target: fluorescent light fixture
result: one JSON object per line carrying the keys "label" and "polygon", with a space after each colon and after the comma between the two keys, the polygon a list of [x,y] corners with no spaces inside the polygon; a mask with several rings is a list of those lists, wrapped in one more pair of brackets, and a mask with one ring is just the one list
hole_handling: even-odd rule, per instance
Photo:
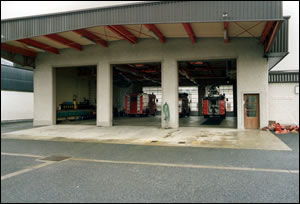
{"label": "fluorescent light fixture", "polygon": [[155,33],[150,30],[148,30],[148,33],[157,40],[159,40],[159,38]]}
{"label": "fluorescent light fixture", "polygon": [[80,37],[88,41],[92,44],[97,44],[95,42],[89,39],[84,36],[82,36]]}
{"label": "fluorescent light fixture", "polygon": [[25,46],[27,47],[41,52],[45,52],[45,50],[35,47],[28,45]]}

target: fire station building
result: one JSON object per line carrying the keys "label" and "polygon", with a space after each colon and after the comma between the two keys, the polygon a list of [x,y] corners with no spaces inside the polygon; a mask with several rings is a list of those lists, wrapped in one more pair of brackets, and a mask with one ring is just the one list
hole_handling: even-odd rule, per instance
{"label": "fire station building", "polygon": [[[240,129],[247,128],[260,128],[268,125],[270,119],[269,71],[288,54],[288,27],[289,17],[282,16],[282,1],[166,1],[162,2],[148,2],[43,15],[1,20],[1,57],[14,62],[34,71],[34,126],[52,125],[69,122],[68,124],[84,124],[88,121],[93,125],[99,126],[130,125],[141,124],[152,126],[165,127],[167,113],[162,109],[164,104],[168,104],[168,128],[178,128],[184,126],[205,126],[207,121],[203,116],[203,99],[207,93],[207,86],[218,86],[220,94],[225,94],[226,102],[226,118],[215,126],[226,126]],[[126,115],[125,109],[129,103],[124,101],[126,95],[143,93],[156,95],[157,114],[144,117]],[[180,117],[181,106],[180,93],[187,93],[190,110],[188,116]],[[140,101],[136,98],[138,107]]]}

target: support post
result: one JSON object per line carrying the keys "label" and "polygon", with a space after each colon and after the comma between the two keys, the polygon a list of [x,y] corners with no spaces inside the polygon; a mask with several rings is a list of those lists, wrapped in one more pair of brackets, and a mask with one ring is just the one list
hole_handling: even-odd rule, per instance
{"label": "support post", "polygon": [[33,126],[47,126],[56,124],[56,73],[55,69],[50,66],[52,65],[44,64],[38,64],[34,72],[34,115]]}
{"label": "support post", "polygon": [[111,68],[109,63],[103,62],[99,62],[97,66],[97,98],[96,103],[97,101],[97,114],[96,116],[97,126],[112,126],[112,100],[113,102],[112,95],[113,97],[112,90],[112,68]]}
{"label": "support post", "polygon": [[[165,59],[162,63],[162,67],[161,71],[162,77],[162,107],[165,103],[166,101],[169,106],[170,116],[170,118],[168,126],[170,128],[175,128],[175,129],[179,128],[179,123],[178,102],[178,68],[177,63],[175,59]],[[165,122],[164,118],[165,118],[163,111],[162,110],[161,125],[163,129],[165,126]]]}

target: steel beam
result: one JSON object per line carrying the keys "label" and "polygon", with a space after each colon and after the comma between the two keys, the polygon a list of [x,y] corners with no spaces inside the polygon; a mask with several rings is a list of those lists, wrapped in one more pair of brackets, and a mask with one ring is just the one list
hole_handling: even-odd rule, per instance
{"label": "steel beam", "polygon": [[180,67],[179,72],[182,76],[184,76],[193,83],[199,86],[199,85],[192,76],[190,76],[187,72],[187,71],[182,68],[181,69]]}
{"label": "steel beam", "polygon": [[182,23],[183,26],[185,30],[189,36],[190,40],[191,38],[192,43],[195,43],[196,42],[195,35],[190,24],[191,23]]}
{"label": "steel beam", "polygon": [[154,24],[144,24],[145,27],[149,30],[155,33],[159,38],[161,43],[164,43],[165,41],[165,37],[160,31]]}
{"label": "steel beam", "polygon": [[139,73],[135,72],[135,70],[128,68],[115,67],[115,69],[122,72],[129,73],[138,77],[140,77],[148,81],[151,81],[155,83],[161,84],[161,82],[151,79],[151,77],[143,73]]}
{"label": "steel beam", "polygon": [[126,40],[130,43],[132,44],[136,44],[137,40],[137,38],[129,31],[123,26],[119,25],[116,25],[112,26],[104,26],[119,36]]}
{"label": "steel beam", "polygon": [[266,45],[265,49],[265,53],[269,52],[271,45],[276,33],[280,23],[280,21],[277,21],[273,30],[270,38],[267,44]]}
{"label": "steel beam", "polygon": [[261,41],[262,45],[265,41],[270,32],[272,27],[274,23],[274,21],[269,21],[271,22],[267,22],[263,31],[261,35],[260,43]]}
{"label": "steel beam", "polygon": [[78,30],[74,30],[72,31],[94,42],[102,46],[107,47],[107,41],[103,40],[103,39],[96,35],[91,32],[84,29],[80,29]]}
{"label": "steel beam", "polygon": [[49,35],[44,35],[44,37],[46,37],[61,44],[65,45],[72,48],[80,51],[82,50],[82,46],[79,44],[63,37],[58,35],[59,34],[47,34]]}
{"label": "steel beam", "polygon": [[55,48],[43,43],[30,39],[27,38],[27,39],[16,40],[27,45],[38,48],[39,49],[46,50],[44,51],[50,52],[55,54],[59,54],[59,50],[56,48]]}
{"label": "steel beam", "polygon": [[1,50],[3,50],[13,53],[20,54],[24,56],[26,56],[35,57],[37,53],[33,51],[23,48],[14,46],[9,44],[3,43],[1,45]]}

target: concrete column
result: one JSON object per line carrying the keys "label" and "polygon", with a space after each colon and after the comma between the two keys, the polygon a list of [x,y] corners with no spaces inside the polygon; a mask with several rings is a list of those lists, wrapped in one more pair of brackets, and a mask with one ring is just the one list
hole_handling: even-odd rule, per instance
{"label": "concrete column", "polygon": [[37,64],[36,68],[34,71],[34,116],[33,125],[35,126],[56,125],[56,73],[55,69],[50,66],[52,65],[46,64]]}
{"label": "concrete column", "polygon": [[163,112],[163,106],[166,101],[169,106],[170,114],[170,120],[168,124],[169,129],[170,128],[179,128],[179,124],[178,103],[178,68],[177,63],[175,59],[164,59],[162,63],[161,73],[162,83],[162,114],[161,120],[162,128],[165,128],[165,119],[164,121],[165,116]]}
{"label": "concrete column", "polygon": [[97,114],[96,116],[97,126],[112,126],[112,103],[113,99],[112,80],[112,68],[111,68],[109,63],[105,62],[99,62],[97,66],[97,95],[96,93],[97,101]]}

